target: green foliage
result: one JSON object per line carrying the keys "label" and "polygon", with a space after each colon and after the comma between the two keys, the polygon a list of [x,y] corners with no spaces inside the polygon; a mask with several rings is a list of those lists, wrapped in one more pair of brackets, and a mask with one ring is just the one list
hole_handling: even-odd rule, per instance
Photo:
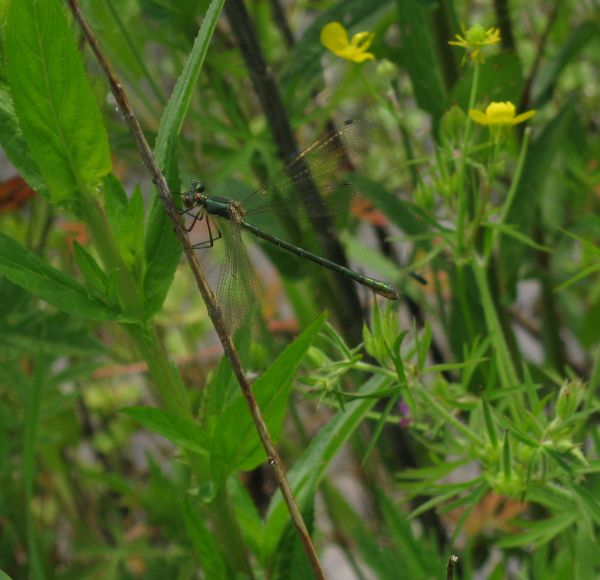
{"label": "green foliage", "polygon": [[111,167],[107,138],[98,107],[91,92],[74,39],[67,25],[62,7],[56,2],[12,2],[8,14],[6,32],[6,62],[11,94],[19,120],[19,126],[47,186],[53,203],[73,203],[82,195],[91,193]]}
{"label": "green foliage", "polygon": [[[597,14],[573,0],[557,4],[551,11],[516,2],[507,21],[489,12],[473,23],[469,3],[343,0],[311,5],[310,19],[302,5],[245,1],[252,18],[236,37],[237,1],[87,0],[81,6],[126,93],[179,209],[187,183],[200,177],[215,195],[241,200],[282,167],[293,127],[300,146],[307,145],[331,124],[353,116],[373,127],[355,150],[335,151],[343,181],[363,194],[328,225],[316,226],[299,209],[246,217],[274,235],[350,264],[399,288],[402,299],[386,303],[266,243],[248,240],[260,290],[233,337],[259,411],[281,454],[290,487],[319,556],[336,546],[344,556],[338,572],[349,577],[444,578],[451,555],[458,555],[457,576],[539,578],[595,578],[600,572],[597,539],[600,526],[600,438],[596,429],[600,378],[600,263],[596,113],[598,106]],[[66,3],[55,0],[0,1],[0,145],[22,180],[0,182],[0,547],[1,577],[308,578],[315,574],[288,508],[270,473],[272,468],[230,361],[222,355],[170,221],[121,114],[116,113],[109,86]],[[318,39],[324,24],[343,22],[350,44],[358,32],[372,32],[371,59],[360,63],[330,54]],[[214,247],[199,252],[211,284],[217,278],[231,234],[213,231]],[[192,244],[207,239],[205,215],[189,233]],[[261,43],[266,70],[252,47],[253,26]],[[251,282],[248,268],[234,287]],[[518,116],[536,108],[523,125]]]}
{"label": "green foliage", "polygon": [[0,271],[4,277],[58,308],[73,315],[94,320],[113,320],[118,317],[117,313],[108,308],[105,304],[88,295],[84,287],[75,280],[52,266],[47,262],[8,236],[0,234]]}

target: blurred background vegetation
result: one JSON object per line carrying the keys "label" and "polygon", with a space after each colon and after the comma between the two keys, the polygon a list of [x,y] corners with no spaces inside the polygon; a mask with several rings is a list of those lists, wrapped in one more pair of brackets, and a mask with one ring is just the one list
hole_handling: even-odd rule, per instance
{"label": "blurred background vegetation", "polygon": [[[255,222],[277,236],[400,288],[402,297],[393,302],[255,239],[246,240],[259,288],[253,332],[243,328],[236,341],[326,574],[330,578],[442,578],[454,553],[459,559],[453,573],[464,578],[598,578],[600,507],[598,404],[600,377],[599,10],[595,0],[536,2],[433,0],[178,0],[82,0],[81,8],[116,74],[175,195],[200,178],[213,194],[242,199],[283,168],[293,155],[346,119],[360,120],[361,137],[336,168],[362,195],[327,224],[275,213]],[[0,224],[0,570],[14,578],[310,578],[314,573],[294,530],[209,317],[109,84],[66,3],[55,0],[0,1],[2,25],[0,87]],[[211,284],[216,285],[225,249],[219,241],[199,255]],[[203,238],[197,227],[189,234],[193,242]]]}

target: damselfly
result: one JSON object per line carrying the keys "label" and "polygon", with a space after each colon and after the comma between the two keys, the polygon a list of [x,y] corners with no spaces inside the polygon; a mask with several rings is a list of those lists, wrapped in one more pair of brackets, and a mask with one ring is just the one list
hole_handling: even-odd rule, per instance
{"label": "damselfly", "polygon": [[293,215],[317,216],[330,215],[349,207],[356,198],[357,192],[349,180],[332,181],[332,175],[345,157],[347,150],[355,150],[362,131],[361,124],[350,119],[337,126],[299,154],[281,171],[242,201],[209,194],[201,181],[195,181],[190,189],[183,193],[182,212],[194,218],[186,230],[190,231],[198,221],[205,220],[208,238],[194,245],[194,249],[212,247],[216,240],[223,238],[225,242],[225,258],[219,277],[217,297],[231,330],[235,328],[256,296],[256,286],[249,259],[242,240],[241,229],[245,230],[266,241],[301,258],[308,260],[372,289],[376,293],[390,300],[398,300],[401,294],[397,287],[355,271],[274,236],[251,222],[253,216],[265,212]]}

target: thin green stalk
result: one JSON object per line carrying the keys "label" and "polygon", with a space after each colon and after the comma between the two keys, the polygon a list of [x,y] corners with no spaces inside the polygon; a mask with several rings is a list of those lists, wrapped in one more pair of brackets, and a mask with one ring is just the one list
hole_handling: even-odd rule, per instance
{"label": "thin green stalk", "polygon": [[160,398],[166,409],[178,415],[192,419],[190,404],[184,385],[177,369],[170,361],[157,334],[155,327],[151,325],[144,327],[132,324],[123,326],[134,342],[138,350],[148,365],[148,370],[152,381],[156,388]]}
{"label": "thin green stalk", "polygon": [[211,513],[215,523],[215,534],[219,540],[219,545],[226,549],[226,556],[228,562],[238,574],[242,571],[246,578],[254,579],[255,577],[251,567],[244,541],[237,521],[233,513],[229,500],[226,485],[220,486],[214,499],[211,505],[212,509]]}
{"label": "thin green stalk", "polygon": [[[516,168],[500,217],[499,222],[500,225],[504,224],[511,208],[520,182],[531,135],[531,128],[527,127],[524,132]],[[499,234],[499,230],[495,229],[492,234],[492,242],[486,249],[485,261],[487,263],[494,248]]]}
{"label": "thin green stalk", "polygon": [[466,328],[467,337],[469,341],[473,339],[475,335],[475,326],[468,298],[468,293],[465,278],[465,265],[461,259],[456,265],[455,276],[456,284],[454,292],[457,295]]}
{"label": "thin green stalk", "polygon": [[[501,385],[505,388],[516,386],[519,382],[518,375],[513,364],[507,344],[495,308],[488,282],[485,263],[482,257],[476,256],[472,263],[472,266],[479,292],[486,322],[486,325],[491,337],[499,373]],[[515,408],[514,398],[510,397],[510,401],[514,411]]]}
{"label": "thin green stalk", "polygon": [[363,362],[358,362],[353,365],[354,369],[374,374],[385,376],[392,379],[397,380],[398,378],[397,373],[390,369],[383,367]]}
{"label": "thin green stalk", "polygon": [[444,418],[447,423],[455,428],[459,432],[463,434],[469,440],[478,448],[483,447],[484,441],[479,436],[458,419],[456,419],[452,413],[448,411],[433,398],[427,391],[427,389],[419,387],[413,391],[423,398],[431,410],[438,415]]}
{"label": "thin green stalk", "polygon": [[474,247],[477,239],[479,228],[485,214],[496,174],[497,159],[500,146],[500,141],[496,139],[494,142],[494,146],[491,159],[489,163],[489,168],[485,186],[480,196],[477,196],[477,207],[471,230],[470,242],[470,246]]}
{"label": "thin green stalk", "polygon": [[[464,225],[466,217],[467,201],[467,180],[466,176],[467,168],[467,150],[471,132],[472,122],[467,113],[464,135],[463,138],[461,162],[459,172],[459,183],[456,234],[456,240],[457,254],[460,260],[463,251],[464,229]],[[468,109],[473,109],[475,104],[478,88],[480,72],[480,65],[477,59],[474,63],[473,79],[470,93]]]}

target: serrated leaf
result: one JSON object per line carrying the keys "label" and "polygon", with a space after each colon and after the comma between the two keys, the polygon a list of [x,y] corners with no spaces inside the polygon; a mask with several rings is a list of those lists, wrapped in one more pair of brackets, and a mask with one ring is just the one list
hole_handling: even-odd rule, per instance
{"label": "serrated leaf", "polygon": [[103,303],[89,295],[83,286],[59,270],[54,268],[38,256],[11,238],[0,233],[0,273],[15,284],[22,287],[35,296],[42,299],[59,309],[77,316],[94,320],[116,320],[120,317],[119,313],[113,310]]}
{"label": "serrated leaf", "polygon": [[66,20],[63,4],[55,0],[20,0],[11,3],[7,19],[6,36],[7,69],[11,93],[21,129],[29,150],[47,185],[54,203],[74,202],[82,193],[82,188],[92,191],[111,166],[106,132],[98,108],[86,77],[80,55]]}
{"label": "serrated leaf", "polygon": [[15,112],[11,97],[6,86],[2,85],[0,89],[0,144],[6,155],[11,162],[32,189],[47,197],[48,193],[42,177],[36,164],[32,158],[26,143],[23,137]]}

